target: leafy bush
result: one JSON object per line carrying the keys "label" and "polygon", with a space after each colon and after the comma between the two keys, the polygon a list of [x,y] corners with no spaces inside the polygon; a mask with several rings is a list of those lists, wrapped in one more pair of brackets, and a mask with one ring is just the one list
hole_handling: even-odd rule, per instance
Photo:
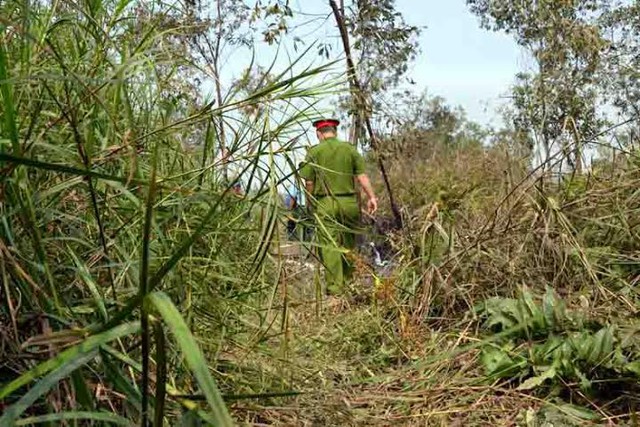
{"label": "leafy bush", "polygon": [[524,288],[517,299],[503,298],[492,298],[482,303],[476,308],[476,312],[483,320],[483,328],[497,333],[481,350],[481,360],[488,378],[492,379],[509,377],[520,382],[519,389],[526,390],[546,385],[561,386],[577,380],[584,391],[590,390],[595,380],[611,377],[612,373],[623,382],[626,376],[640,377],[640,352],[625,344],[624,336],[618,325],[600,325],[586,321],[579,313],[567,312],[565,304],[550,287],[540,302],[536,302],[530,291]]}

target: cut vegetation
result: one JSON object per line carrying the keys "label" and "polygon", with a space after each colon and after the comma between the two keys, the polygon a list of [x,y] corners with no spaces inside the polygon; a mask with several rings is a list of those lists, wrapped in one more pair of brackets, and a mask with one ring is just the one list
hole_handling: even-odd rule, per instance
{"label": "cut vegetation", "polygon": [[[6,0],[0,4],[0,426],[263,425],[310,426],[637,425],[640,406],[639,281],[640,277],[639,64],[640,6],[626,2],[564,1],[543,2],[467,1],[486,27],[511,34],[536,62],[531,72],[518,77],[502,129],[490,129],[472,122],[442,99],[402,92],[400,84],[417,52],[418,27],[407,26],[391,1],[356,2],[325,8],[323,19],[342,13],[363,92],[350,92],[342,54],[323,42],[301,44],[293,24],[298,13],[289,2],[178,2],[91,0],[73,2]],[[285,243],[285,213],[279,192],[294,176],[309,136],[305,133],[328,99],[352,113],[348,133],[366,155],[382,200],[392,191],[399,211],[387,204],[362,239],[378,251],[356,253],[357,279],[346,298],[338,301],[322,298],[322,270],[311,245]],[[297,46],[282,66],[282,51],[269,65],[250,60],[229,85],[221,81],[224,53],[252,46],[289,46]],[[372,144],[366,123],[394,125],[374,127],[377,144]],[[403,228],[394,227],[393,214],[402,214]]]}

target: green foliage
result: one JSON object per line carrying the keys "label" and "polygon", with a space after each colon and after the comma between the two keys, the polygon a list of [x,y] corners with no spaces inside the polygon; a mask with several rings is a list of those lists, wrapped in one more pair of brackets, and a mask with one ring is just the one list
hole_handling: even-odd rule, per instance
{"label": "green foliage", "polygon": [[354,0],[349,7],[349,14],[347,21],[350,32],[354,38],[353,47],[357,54],[356,62],[363,86],[374,96],[387,90],[396,85],[401,77],[407,72],[409,64],[416,56],[419,50],[417,41],[420,31],[418,27],[406,24],[403,17],[396,9],[394,0],[376,0],[372,1]]}
{"label": "green foliage", "polygon": [[392,187],[402,205],[410,207],[413,213],[436,201],[441,211],[451,214],[464,209],[467,202],[474,204],[479,203],[483,195],[476,190],[480,187],[490,187],[486,173],[487,165],[480,163],[478,159],[486,158],[487,149],[483,145],[487,139],[488,131],[467,119],[461,109],[451,107],[441,98],[424,93],[419,96],[399,93],[394,103],[393,120],[398,125],[395,133],[381,140],[380,153],[389,164]]}
{"label": "green foliage", "polygon": [[603,34],[614,35],[608,38],[609,48],[601,65],[600,78],[604,87],[602,91],[604,97],[615,106],[622,115],[638,125],[638,107],[640,100],[639,72],[640,68],[640,24],[640,5],[636,2],[622,2],[606,10],[600,18],[598,23],[603,29]]}
{"label": "green foliage", "polygon": [[[186,44],[207,30],[190,4],[172,5],[155,1],[132,3],[126,1],[34,2],[10,1],[1,3],[0,89],[2,121],[0,160],[0,264],[3,365],[0,398],[3,425],[45,423],[101,423],[174,425],[183,411],[210,425],[229,425],[233,422],[223,397],[244,386],[243,381],[213,372],[223,348],[240,336],[268,333],[273,323],[261,310],[275,303],[270,297],[278,287],[268,250],[277,236],[277,220],[266,225],[266,217],[278,219],[278,186],[285,177],[281,163],[295,147],[288,133],[310,114],[308,110],[332,83],[312,86],[311,80],[328,66],[293,71],[305,53],[259,87],[233,88],[220,104],[202,98],[197,79],[203,75]],[[215,147],[221,136],[214,127],[220,118],[226,125],[232,163],[246,193],[237,196],[224,179]],[[265,114],[247,121],[238,120],[246,106],[260,104]],[[269,17],[280,17],[280,11],[269,10]],[[173,334],[165,339],[164,327]]]}
{"label": "green foliage", "polygon": [[517,389],[528,390],[550,385],[560,386],[576,379],[584,391],[590,390],[594,380],[605,378],[611,373],[624,377],[635,370],[640,353],[631,351],[623,345],[619,328],[613,325],[603,326],[590,325],[578,316],[567,312],[564,303],[549,287],[540,303],[536,303],[530,291],[525,288],[517,299],[503,298],[493,298],[484,302],[475,309],[484,320],[483,327],[494,331],[498,334],[495,341],[483,347],[480,359],[489,378],[512,378],[522,381]]}
{"label": "green foliage", "polygon": [[530,409],[523,414],[522,419],[522,424],[528,427],[549,426],[555,425],[566,426],[582,426],[586,422],[596,422],[602,419],[595,411],[576,405],[561,402],[549,402],[537,411]]}
{"label": "green foliage", "polygon": [[111,413],[103,412],[64,412],[66,413],[53,414],[49,414],[41,416],[28,417],[16,422],[15,426],[28,426],[49,423],[58,422],[83,420],[87,422],[93,421],[98,422],[104,422],[110,425],[128,426],[129,427],[136,425],[136,424],[124,418]]}
{"label": "green foliage", "polygon": [[481,362],[486,370],[487,375],[493,378],[507,378],[518,377],[527,366],[526,360],[521,356],[517,355],[513,357],[509,354],[513,349],[506,346],[502,347],[487,346],[482,349],[480,357]]}
{"label": "green foliage", "polygon": [[533,133],[543,149],[542,161],[546,161],[551,154],[552,146],[557,140],[565,147],[567,138],[576,145],[574,154],[568,160],[576,170],[582,171],[582,138],[589,140],[599,132],[602,124],[597,115],[596,71],[607,43],[593,19],[593,15],[601,12],[601,6],[597,0],[525,2],[519,3],[504,1],[468,0],[471,10],[480,16],[484,25],[495,30],[502,30],[513,35],[518,43],[530,50],[537,63],[537,69],[534,74],[519,74],[518,84],[513,88],[515,113],[514,122],[518,129]]}
{"label": "green foliage", "polygon": [[[397,11],[395,0],[352,0],[345,5],[345,1],[341,2],[341,13],[349,34],[351,44],[352,58],[363,93],[344,95],[339,100],[340,107],[352,121],[349,138],[356,144],[362,142],[367,146],[369,137],[365,128],[365,116],[371,118],[379,117],[384,121],[388,115],[388,109],[384,99],[387,93],[400,84],[401,80],[407,73],[410,64],[416,57],[420,49],[418,40],[421,30],[418,26],[407,24],[402,14]],[[320,44],[320,53],[329,56],[330,43]]]}
{"label": "green foliage", "polygon": [[530,290],[524,289],[518,299],[497,297],[491,298],[481,303],[474,311],[486,319],[483,324],[485,328],[500,331],[508,331],[512,334],[534,337],[538,334],[546,335],[555,331],[562,330],[570,320],[567,316],[565,304],[555,293],[552,288],[547,288],[541,304],[536,304]]}
{"label": "green foliage", "polygon": [[197,344],[188,327],[177,308],[173,305],[168,297],[162,293],[153,293],[148,296],[148,304],[153,306],[160,314],[173,334],[187,363],[194,374],[213,412],[211,419],[214,425],[225,426],[231,426],[233,424],[221,395],[210,372],[205,358]]}
{"label": "green foliage", "polygon": [[595,141],[607,124],[603,117],[611,117],[610,108],[612,104],[622,116],[622,123],[637,123],[637,83],[638,21],[640,10],[636,4],[593,0],[523,2],[476,0],[466,0],[472,12],[480,16],[483,27],[498,31],[503,31],[513,36],[516,42],[528,50],[536,62],[536,69],[531,73],[518,74],[518,82],[513,89],[515,113],[510,117],[519,131],[529,133],[542,152],[542,162],[553,156],[553,145],[558,144],[566,153],[567,161],[574,170],[582,171],[584,145]]}
{"label": "green foliage", "polygon": [[[2,134],[0,138],[0,324],[2,425],[64,424],[183,425],[277,424],[282,425],[362,425],[374,422],[455,425],[500,425],[526,407],[525,424],[630,418],[640,366],[636,321],[639,246],[636,136],[617,134],[622,150],[609,147],[591,172],[544,183],[531,173],[528,147],[532,130],[581,145],[598,128],[592,96],[597,88],[630,118],[636,108],[637,6],[592,9],[594,2],[470,2],[497,28],[507,30],[535,53],[539,68],[516,88],[517,125],[494,131],[468,121],[463,111],[427,95],[399,94],[387,119],[395,131],[382,142],[392,184],[404,208],[408,227],[385,242],[396,257],[380,271],[360,272],[357,300],[348,308],[322,313],[320,300],[307,300],[318,277],[306,263],[279,259],[271,249],[279,244],[279,183],[288,178],[283,165],[293,165],[302,123],[308,122],[321,98],[333,94],[342,80],[311,85],[329,66],[297,71],[314,45],[281,70],[250,65],[228,91],[217,83],[215,101],[203,98],[202,80],[206,74],[219,83],[221,51],[253,43],[256,31],[273,44],[286,34],[293,9],[284,1],[256,2],[253,11],[240,2],[185,3],[105,1],[53,2],[11,0],[0,3],[0,109]],[[354,2],[347,15],[365,84],[381,96],[401,80],[417,50],[418,29],[405,23],[392,1]],[[615,44],[620,59],[602,43],[611,43],[597,23],[623,38]],[[527,289],[510,299],[523,282],[547,291],[540,299]],[[465,313],[483,321],[479,337]],[[235,195],[230,184],[241,180],[246,194]],[[229,148],[229,158],[221,159],[216,147]],[[577,161],[569,148],[561,158]],[[478,386],[478,380],[491,380],[492,386]]]}

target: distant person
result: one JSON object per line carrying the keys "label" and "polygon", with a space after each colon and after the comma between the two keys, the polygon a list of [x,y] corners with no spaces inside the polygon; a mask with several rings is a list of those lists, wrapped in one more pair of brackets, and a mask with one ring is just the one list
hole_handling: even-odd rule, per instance
{"label": "distant person", "polygon": [[337,139],[337,128],[340,122],[334,119],[323,119],[313,123],[319,143],[309,150],[300,174],[305,181],[305,186],[308,194],[307,203],[311,205],[320,222],[317,228],[320,245],[320,255],[325,268],[325,279],[328,293],[335,295],[343,293],[346,282],[352,277],[353,267],[343,252],[355,250],[355,233],[360,215],[356,194],[355,180],[359,183],[367,197],[367,211],[371,216],[377,211],[378,203],[368,177],[365,172],[365,161],[352,144]]}
{"label": "distant person", "polygon": [[308,224],[309,219],[302,199],[303,195],[298,186],[294,184],[287,188],[283,196],[285,208],[291,212],[287,215],[287,235],[289,240],[299,240],[298,233],[299,228],[302,227],[302,241],[306,242],[311,240],[312,231]]}
{"label": "distant person", "polygon": [[296,240],[296,228],[298,220],[300,217],[300,212],[301,208],[300,203],[300,192],[295,184],[288,187],[285,191],[284,202],[286,209],[288,209],[290,213],[287,217],[287,233],[289,240]]}

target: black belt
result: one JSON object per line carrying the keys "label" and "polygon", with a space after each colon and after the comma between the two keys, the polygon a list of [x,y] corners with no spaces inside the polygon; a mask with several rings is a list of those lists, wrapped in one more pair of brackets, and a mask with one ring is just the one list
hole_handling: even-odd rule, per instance
{"label": "black belt", "polygon": [[350,193],[337,193],[328,195],[324,194],[319,194],[314,196],[315,198],[319,199],[327,197],[351,197],[356,195],[357,194],[352,192]]}

